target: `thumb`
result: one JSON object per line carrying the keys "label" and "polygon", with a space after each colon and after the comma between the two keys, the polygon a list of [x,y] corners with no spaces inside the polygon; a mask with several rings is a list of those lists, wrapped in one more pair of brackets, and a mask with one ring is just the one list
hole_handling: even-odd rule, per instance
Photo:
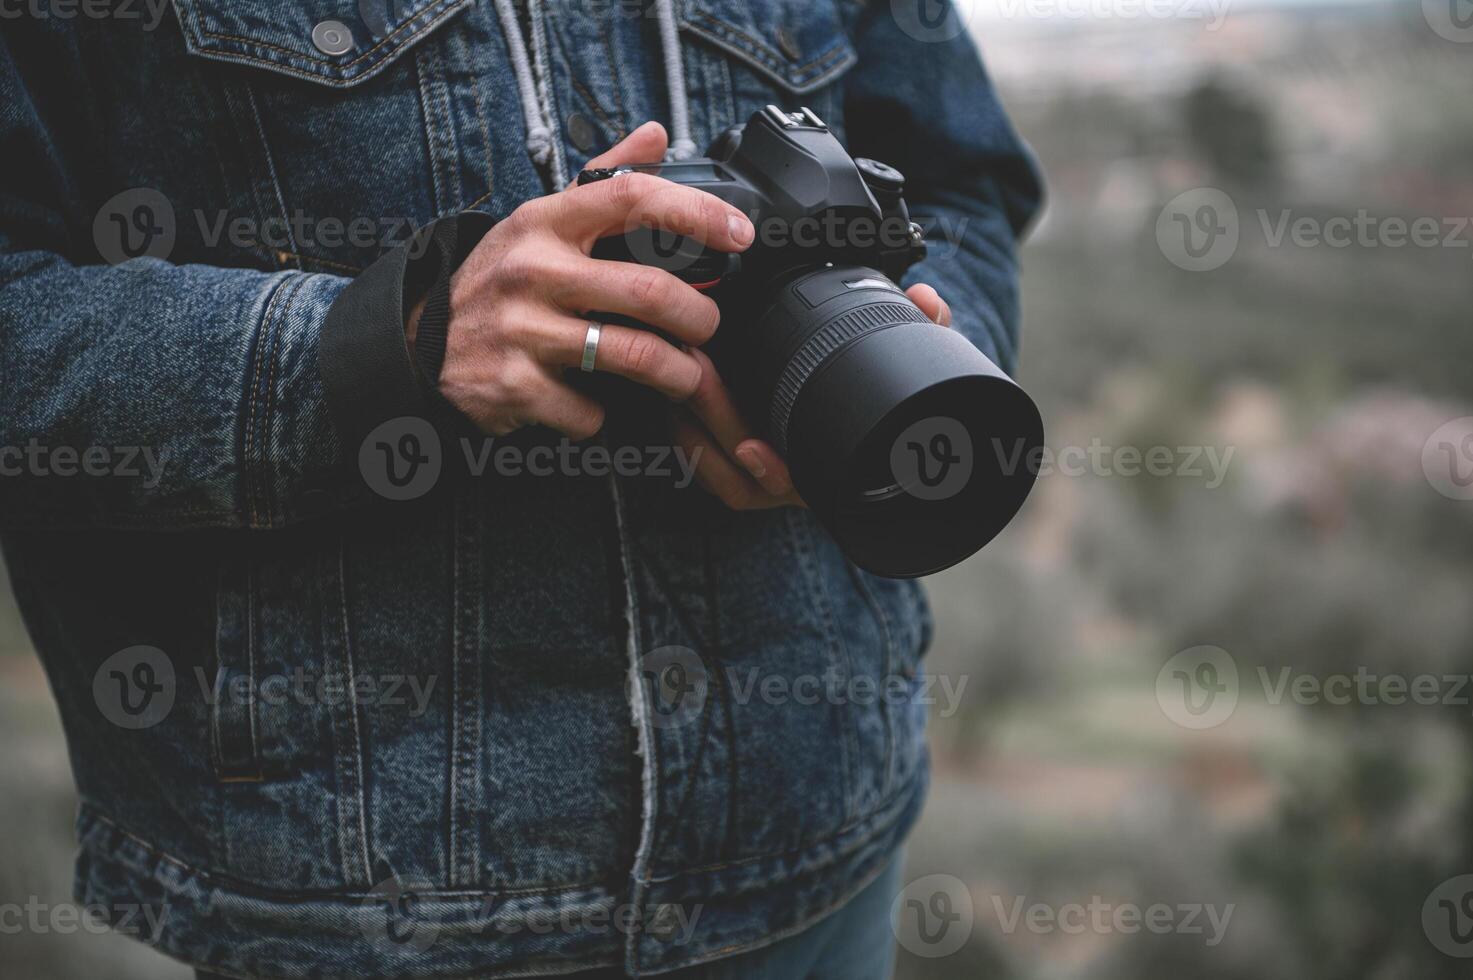
{"label": "thumb", "polygon": [[659,163],[664,157],[668,148],[668,138],[665,128],[658,122],[650,121],[637,128],[606,152],[590,160],[586,165],[586,169],[610,168],[627,165]]}
{"label": "thumb", "polygon": [[916,284],[906,290],[906,294],[921,310],[929,318],[935,323],[944,327],[951,327],[952,315],[950,307],[934,288],[926,284]]}

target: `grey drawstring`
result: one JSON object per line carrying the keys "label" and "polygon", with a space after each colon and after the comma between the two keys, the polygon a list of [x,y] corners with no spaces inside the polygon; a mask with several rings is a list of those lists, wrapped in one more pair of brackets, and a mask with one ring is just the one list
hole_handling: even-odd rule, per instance
{"label": "grey drawstring", "polygon": [[690,109],[686,83],[683,53],[678,33],[674,0],[657,0],[657,9],[667,84],[670,93],[672,134],[668,158],[676,161],[690,159],[696,155],[696,146],[691,136]]}
{"label": "grey drawstring", "polygon": [[[525,123],[527,151],[539,167],[546,167],[552,156],[554,140],[549,118],[545,112],[538,90],[514,5],[512,0],[495,0],[495,5],[502,27],[515,75]],[[538,0],[529,0],[534,5]]]}
{"label": "grey drawstring", "polygon": [[[562,152],[553,127],[547,54],[544,39],[541,0],[527,0],[530,33],[534,44],[534,54],[529,56],[513,0],[494,0],[515,75],[526,128],[526,145],[530,156],[540,168],[549,169],[558,185],[565,182]],[[697,149],[691,134],[690,108],[683,54],[678,31],[674,0],[656,0],[662,53],[671,103],[671,141],[667,159],[685,160],[696,156]]]}
{"label": "grey drawstring", "polygon": [[[542,0],[527,0],[530,33],[533,44],[533,63],[543,115],[556,134],[556,128],[552,122],[555,117],[547,39],[544,21],[545,6]],[[555,137],[552,141],[551,173],[555,186],[562,187],[568,182],[562,140]]]}

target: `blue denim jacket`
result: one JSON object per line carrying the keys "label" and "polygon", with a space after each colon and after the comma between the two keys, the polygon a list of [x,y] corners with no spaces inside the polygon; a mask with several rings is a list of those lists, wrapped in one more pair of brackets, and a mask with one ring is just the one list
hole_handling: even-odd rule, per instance
{"label": "blue denim jacket", "polygon": [[[171,10],[110,2],[107,16],[30,16],[0,23],[0,128],[6,161],[0,199],[0,527],[18,598],[60,705],[81,800],[77,897],[88,904],[160,906],[164,952],[229,976],[488,978],[617,966],[643,976],[732,954],[804,928],[883,869],[919,811],[926,781],[921,660],[930,624],[920,588],[857,571],[804,510],[730,513],[677,473],[482,472],[397,504],[366,499],[325,399],[316,346],[324,316],[352,278],[423,223],[470,208],[502,217],[552,183],[529,159],[504,37],[491,4],[452,0],[175,0]],[[1015,238],[1038,203],[1038,182],[954,13],[929,0],[680,0],[679,24],[697,146],[769,103],[812,106],[852,149],[904,170],[913,212],[931,229],[932,256],[910,273],[949,299],[957,327],[1005,368],[1016,355]],[[640,0],[548,0],[537,41],[569,171],[669,105],[655,21]],[[651,417],[611,412],[606,445],[643,447],[669,440]],[[557,440],[533,429],[504,442],[522,453]]]}

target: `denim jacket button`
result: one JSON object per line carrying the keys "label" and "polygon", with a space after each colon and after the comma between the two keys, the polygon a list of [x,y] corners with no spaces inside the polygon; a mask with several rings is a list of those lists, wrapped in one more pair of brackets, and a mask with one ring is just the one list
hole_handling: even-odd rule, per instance
{"label": "denim jacket button", "polygon": [[802,57],[802,50],[799,46],[795,36],[790,28],[785,26],[780,28],[777,36],[779,47],[789,60],[796,62]]}
{"label": "denim jacket button", "polygon": [[678,907],[666,904],[656,906],[647,931],[659,941],[668,942],[675,938],[680,928]]}
{"label": "denim jacket button", "polygon": [[317,24],[313,29],[311,37],[314,44],[324,54],[333,56],[345,54],[353,49],[354,43],[350,29],[340,21],[326,20]]}
{"label": "denim jacket button", "polygon": [[582,153],[589,153],[595,145],[596,134],[592,122],[584,114],[575,112],[568,116],[566,123],[567,134],[574,146]]}

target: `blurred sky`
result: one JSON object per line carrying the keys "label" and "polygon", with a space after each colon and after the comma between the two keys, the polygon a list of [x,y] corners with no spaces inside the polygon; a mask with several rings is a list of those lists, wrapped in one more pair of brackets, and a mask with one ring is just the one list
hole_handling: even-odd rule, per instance
{"label": "blurred sky", "polygon": [[[1320,7],[1325,8],[1382,5],[1388,0],[955,0],[959,8],[980,19],[1013,19],[1022,14],[1030,21],[1048,20],[1073,21],[1084,23],[1107,21],[1126,22],[1152,19],[1132,12],[1139,11],[1175,10],[1184,19],[1200,17],[1203,10],[1216,8],[1242,12],[1250,10],[1277,7]],[[1082,17],[1080,11],[1109,11],[1113,8],[1122,12],[1114,16]]]}

